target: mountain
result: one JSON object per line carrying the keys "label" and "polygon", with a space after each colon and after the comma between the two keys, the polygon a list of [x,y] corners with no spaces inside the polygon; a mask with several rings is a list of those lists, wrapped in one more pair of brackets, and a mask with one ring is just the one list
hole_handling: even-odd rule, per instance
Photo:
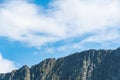
{"label": "mountain", "polygon": [[38,64],[33,66],[30,68],[26,65],[19,69],[20,70],[15,70],[10,73],[2,74],[0,74],[0,80],[120,80],[120,48],[118,48],[114,50],[95,50],[93,49],[80,52],[80,53],[78,52],[74,54],[64,57],[60,58],[56,60],[55,58],[50,58],[43,61]]}

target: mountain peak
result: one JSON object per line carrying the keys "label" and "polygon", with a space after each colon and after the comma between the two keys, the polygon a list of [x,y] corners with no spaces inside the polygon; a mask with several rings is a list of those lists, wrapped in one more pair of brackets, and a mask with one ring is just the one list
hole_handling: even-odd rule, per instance
{"label": "mountain peak", "polygon": [[49,58],[44,60],[38,64],[35,65],[30,68],[26,65],[21,68],[18,70],[12,71],[11,73],[1,74],[0,75],[0,80],[120,80],[120,48],[118,48],[114,50],[106,50],[100,49],[102,50],[96,50],[92,49],[80,52],[75,52],[77,53],[61,58],[57,59],[57,60],[54,58]]}

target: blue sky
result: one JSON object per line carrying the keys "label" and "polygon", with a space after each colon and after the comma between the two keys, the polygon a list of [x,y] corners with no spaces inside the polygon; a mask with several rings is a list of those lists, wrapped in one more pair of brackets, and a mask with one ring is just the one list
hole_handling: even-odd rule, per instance
{"label": "blue sky", "polygon": [[50,57],[54,57],[56,58],[68,55],[73,53],[82,51],[88,49],[102,49],[100,48],[109,49],[114,49],[118,47],[119,47],[120,43],[120,26],[119,22],[120,20],[120,11],[119,0],[109,1],[111,0],[96,0],[98,1],[90,0],[16,0],[0,0],[0,54],[0,65],[2,65],[2,67],[0,67],[0,73],[4,72],[8,72],[16,68],[18,68],[26,64],[30,66],[36,64],[45,59]]}

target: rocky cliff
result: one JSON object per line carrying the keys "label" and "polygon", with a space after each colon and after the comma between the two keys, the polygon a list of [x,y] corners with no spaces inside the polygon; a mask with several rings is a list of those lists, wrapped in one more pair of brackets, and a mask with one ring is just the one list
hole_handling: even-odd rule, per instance
{"label": "rocky cliff", "polygon": [[30,68],[27,66],[26,65],[19,69],[20,70],[15,70],[10,73],[2,74],[0,74],[0,80],[120,80],[120,48],[118,48],[114,50],[93,50],[93,49],[80,52],[80,53],[78,52],[74,54],[61,58],[57,59],[57,60],[54,58],[50,58],[43,61],[38,64],[33,66]]}

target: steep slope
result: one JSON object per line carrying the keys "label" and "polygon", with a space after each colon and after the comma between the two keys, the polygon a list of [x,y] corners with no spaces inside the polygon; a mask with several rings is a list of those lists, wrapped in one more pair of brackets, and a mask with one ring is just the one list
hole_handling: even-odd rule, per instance
{"label": "steep slope", "polygon": [[120,48],[118,48],[114,50],[92,50],[94,49],[84,51],[79,53],[77,53],[61,58],[60,58],[56,60],[54,58],[50,58],[45,60],[38,64],[30,68],[27,66],[23,66],[21,69],[12,71],[11,73],[1,74],[0,75],[0,80],[120,80]]}

